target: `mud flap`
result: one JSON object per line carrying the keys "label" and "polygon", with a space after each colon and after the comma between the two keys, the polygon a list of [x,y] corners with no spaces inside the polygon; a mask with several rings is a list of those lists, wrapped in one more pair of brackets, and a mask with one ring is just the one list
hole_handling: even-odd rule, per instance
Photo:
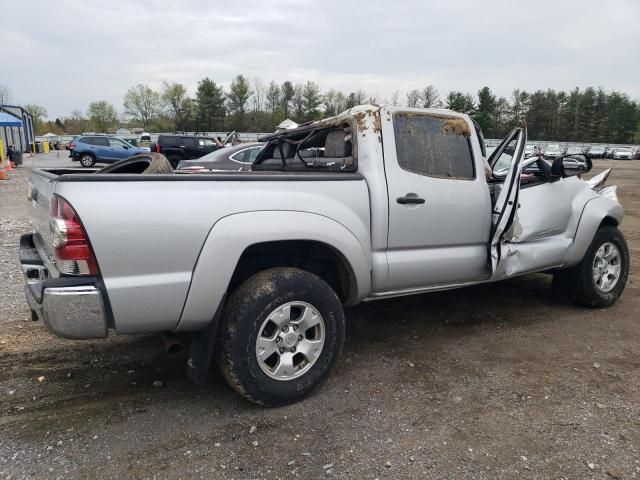
{"label": "mud flap", "polygon": [[499,264],[503,258],[502,246],[505,241],[518,241],[522,231],[518,218],[520,179],[527,135],[526,129],[522,127],[517,127],[508,135],[494,152],[489,160],[492,166],[510,144],[515,141],[514,153],[508,171],[492,212],[492,220],[491,237],[489,245],[489,254],[491,273],[495,274]]}
{"label": "mud flap", "polygon": [[191,336],[191,340],[188,351],[187,374],[196,384],[201,386],[205,384],[207,379],[212,360],[217,331],[226,301],[226,293],[222,299],[211,322],[205,329],[195,332]]}

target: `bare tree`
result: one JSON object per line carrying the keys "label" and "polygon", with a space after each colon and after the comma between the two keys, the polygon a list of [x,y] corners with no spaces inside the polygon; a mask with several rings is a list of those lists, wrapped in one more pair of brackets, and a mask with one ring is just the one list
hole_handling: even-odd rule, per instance
{"label": "bare tree", "polygon": [[85,131],[89,130],[90,125],[88,120],[83,114],[80,110],[73,110],[70,116],[62,119],[64,123],[66,131],[70,134],[80,134]]}
{"label": "bare tree", "polygon": [[440,96],[438,91],[433,85],[429,85],[423,89],[422,94],[422,103],[424,108],[437,108],[441,106]]}
{"label": "bare tree", "polygon": [[252,108],[254,112],[261,112],[264,106],[265,86],[261,79],[256,77],[253,81],[253,85]]}
{"label": "bare tree", "polygon": [[259,130],[258,123],[258,119],[264,107],[265,91],[265,86],[260,78],[256,77],[253,81],[253,94],[251,99],[252,107],[252,112],[253,128],[256,132]]}
{"label": "bare tree", "polygon": [[102,133],[107,133],[114,128],[118,120],[118,115],[113,105],[104,100],[103,100],[90,103],[87,112],[90,119],[91,123],[96,131]]}
{"label": "bare tree", "polygon": [[398,90],[396,90],[392,95],[390,105],[396,107],[400,105],[399,99],[400,95],[400,91]]}
{"label": "bare tree", "polygon": [[47,111],[44,107],[37,105],[33,104],[29,104],[24,106],[24,108],[31,116],[33,120],[33,124],[36,134],[43,134],[44,124],[44,118],[48,115]]}
{"label": "bare tree", "polygon": [[150,123],[159,115],[161,108],[161,103],[160,94],[146,85],[139,84],[127,91],[124,98],[124,113],[141,121],[145,130],[149,127]]}
{"label": "bare tree", "polygon": [[169,113],[174,120],[176,128],[183,130],[188,108],[188,100],[186,87],[179,83],[169,83],[163,80],[161,98]]}
{"label": "bare tree", "polygon": [[342,92],[331,89],[323,97],[323,102],[325,106],[325,116],[334,116],[340,113],[345,110],[346,98]]}
{"label": "bare tree", "polygon": [[410,91],[406,94],[407,106],[407,107],[414,108],[418,107],[420,103],[421,99],[421,92],[416,89]]}
{"label": "bare tree", "polygon": [[10,89],[7,85],[3,84],[0,83],[0,105],[2,105],[11,104],[13,100],[12,95],[12,93]]}
{"label": "bare tree", "polygon": [[368,97],[367,93],[364,90],[360,89],[354,93],[354,97],[356,104],[356,105],[360,105],[366,103]]}
{"label": "bare tree", "polygon": [[291,101],[295,117],[298,122],[303,121],[304,114],[305,102],[303,91],[303,86],[300,84],[296,84],[294,87],[294,94]]}

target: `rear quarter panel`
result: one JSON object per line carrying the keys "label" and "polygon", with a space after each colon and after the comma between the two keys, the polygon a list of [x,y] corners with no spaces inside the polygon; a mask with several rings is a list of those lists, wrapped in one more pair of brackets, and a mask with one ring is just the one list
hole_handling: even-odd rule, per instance
{"label": "rear quarter panel", "polygon": [[[55,190],[70,202],[82,220],[97,258],[112,308],[116,332],[124,333],[174,330],[178,324],[198,257],[213,225],[224,217],[240,213],[266,210],[307,212],[333,219],[348,228],[370,252],[368,191],[362,179],[355,181],[138,181],[59,182]],[[260,224],[255,224],[249,230],[256,242],[261,238]],[[228,277],[218,285],[228,284]],[[212,297],[218,294],[212,286]],[[228,274],[221,272],[223,278]]]}

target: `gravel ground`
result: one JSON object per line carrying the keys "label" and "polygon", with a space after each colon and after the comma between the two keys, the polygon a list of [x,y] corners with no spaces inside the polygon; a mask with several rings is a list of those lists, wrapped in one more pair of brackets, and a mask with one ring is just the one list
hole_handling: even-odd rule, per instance
{"label": "gravel ground", "polygon": [[640,162],[597,161],[596,172],[606,165],[616,166],[609,183],[617,183],[627,214],[622,228],[630,245],[633,269],[622,299],[611,309],[593,310],[553,304],[549,296],[549,276],[533,275],[493,285],[364,304],[347,311],[348,336],[339,367],[319,391],[303,402],[279,409],[263,409],[243,401],[214,373],[205,388],[193,385],[184,375],[184,356],[167,356],[157,336],[110,337],[102,341],[66,341],[49,335],[40,322],[32,322],[23,297],[21,273],[17,261],[19,235],[28,231],[26,192],[27,166],[67,162],[51,156],[28,161],[0,186],[0,478],[220,478],[229,479],[290,478],[439,478],[626,479],[640,477],[640,342],[638,280]]}

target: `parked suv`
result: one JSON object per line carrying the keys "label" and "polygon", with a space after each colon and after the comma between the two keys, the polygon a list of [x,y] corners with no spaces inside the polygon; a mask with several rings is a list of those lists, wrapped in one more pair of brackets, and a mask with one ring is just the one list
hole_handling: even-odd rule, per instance
{"label": "parked suv", "polygon": [[150,152],[149,147],[135,147],[127,142],[117,137],[111,137],[104,135],[87,135],[74,138],[69,145],[70,153],[70,158],[74,161],[79,161],[82,166],[88,168],[97,163],[112,163],[141,153]]}
{"label": "parked suv", "polygon": [[197,159],[222,147],[214,138],[205,136],[183,135],[159,135],[155,148],[155,152],[164,154],[175,169],[181,160]]}

